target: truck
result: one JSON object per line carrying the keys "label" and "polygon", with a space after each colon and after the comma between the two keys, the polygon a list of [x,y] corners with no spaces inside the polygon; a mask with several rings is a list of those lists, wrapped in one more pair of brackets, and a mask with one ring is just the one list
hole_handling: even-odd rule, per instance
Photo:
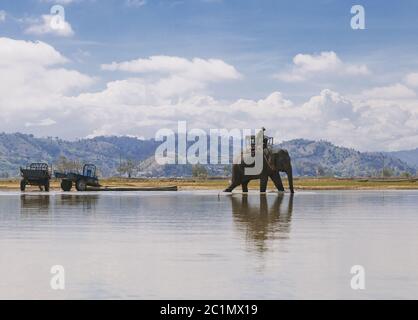
{"label": "truck", "polygon": [[23,193],[27,185],[38,186],[41,191],[45,190],[47,193],[50,189],[51,169],[47,163],[32,163],[24,168],[21,167],[20,170],[22,178],[20,184],[20,188]]}
{"label": "truck", "polygon": [[76,172],[61,172],[55,171],[54,174],[57,179],[61,179],[61,189],[66,192],[70,192],[74,184],[77,191],[86,191],[88,186],[93,187],[101,187],[99,180],[96,173],[97,170],[95,164],[85,164],[83,167],[82,173]]}

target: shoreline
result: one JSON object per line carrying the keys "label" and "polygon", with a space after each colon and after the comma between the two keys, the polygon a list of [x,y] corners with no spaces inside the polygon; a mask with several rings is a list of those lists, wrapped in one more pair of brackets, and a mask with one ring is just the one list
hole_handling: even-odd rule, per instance
{"label": "shoreline", "polygon": [[[357,179],[349,178],[345,179],[329,178],[294,178],[295,190],[392,190],[418,190],[418,181],[413,179],[401,179],[397,178],[389,179],[370,179],[362,178]],[[105,187],[119,187],[124,188],[147,187],[178,186],[179,191],[184,190],[216,190],[223,191],[229,184],[229,179],[225,178],[210,178],[206,179],[200,178],[134,178],[130,179],[126,178],[106,178],[100,180],[101,185]],[[16,191],[20,190],[19,183],[21,179],[6,179],[0,180],[0,191]],[[51,179],[51,191],[56,191],[61,190],[60,185],[60,181],[56,179]],[[249,184],[249,190],[258,190],[259,186],[259,182],[255,180]],[[285,190],[289,190],[286,177],[283,181]],[[274,190],[274,185],[269,180],[268,190]],[[37,190],[37,186],[28,186],[28,190]],[[240,191],[240,186],[235,189]]]}

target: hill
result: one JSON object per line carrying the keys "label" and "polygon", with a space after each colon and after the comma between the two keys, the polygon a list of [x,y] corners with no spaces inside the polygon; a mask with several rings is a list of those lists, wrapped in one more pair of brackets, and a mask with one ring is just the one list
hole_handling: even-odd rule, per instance
{"label": "hill", "polygon": [[288,150],[292,158],[295,175],[304,176],[313,176],[317,175],[322,176],[357,177],[370,176],[381,176],[384,168],[390,171],[395,176],[407,173],[413,175],[417,172],[414,167],[391,155],[379,152],[360,152],[353,149],[336,146],[326,141],[314,141],[300,139],[281,143],[280,147]]}
{"label": "hill", "polygon": [[[0,176],[17,176],[19,167],[31,162],[47,162],[54,165],[61,156],[87,163],[95,163],[103,176],[110,176],[117,175],[117,169],[121,162],[128,159],[140,164],[140,175],[160,177],[179,176],[192,176],[192,165],[169,165],[161,166],[156,163],[154,157],[155,150],[159,143],[153,140],[142,140],[132,137],[99,137],[74,141],[67,141],[57,138],[39,138],[29,135],[18,133],[10,134],[0,133]],[[282,143],[277,146],[287,149],[292,157],[295,176],[339,176],[343,177],[362,176],[381,176],[384,168],[390,171],[393,175],[410,174],[415,175],[416,169],[392,154],[382,153],[364,153],[351,149],[337,146],[325,141],[314,141],[299,139]],[[206,165],[203,170],[212,176],[224,176],[230,172],[229,166],[221,165]]]}
{"label": "hill", "polygon": [[47,162],[51,164],[56,163],[61,156],[87,163],[94,163],[100,168],[100,172],[105,176],[114,175],[121,160],[130,159],[137,161],[141,161],[153,155],[155,148],[160,144],[152,140],[142,140],[131,137],[98,137],[91,139],[85,139],[74,141],[67,141],[56,138],[37,138],[33,136],[19,133],[9,134],[2,133],[0,136],[0,174],[14,176],[18,175],[19,167],[31,162]]}
{"label": "hill", "polygon": [[418,148],[413,150],[400,151],[388,153],[390,155],[394,157],[398,158],[413,167],[418,168]]}

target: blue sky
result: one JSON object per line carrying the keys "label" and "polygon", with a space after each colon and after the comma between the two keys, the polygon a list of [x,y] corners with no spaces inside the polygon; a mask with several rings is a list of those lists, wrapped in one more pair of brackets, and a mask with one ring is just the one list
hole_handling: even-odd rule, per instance
{"label": "blue sky", "polygon": [[[199,94],[208,96],[229,106],[244,98],[256,102],[278,91],[283,99],[300,108],[325,89],[349,99],[355,113],[366,105],[375,112],[376,106],[402,105],[406,98],[409,110],[415,118],[415,82],[407,87],[405,77],[418,71],[418,2],[413,0],[393,1],[363,1],[357,2],[324,0],[320,1],[224,0],[186,0],[182,1],[150,0],[60,0],[25,0],[21,1],[1,0],[0,9],[4,14],[4,19],[0,23],[0,36],[8,39],[30,41],[42,41],[68,59],[64,67],[95,79],[87,88],[73,88],[71,95],[102,92],[110,82],[133,78],[143,78],[144,74],[119,69],[111,71],[102,69],[103,64],[144,59],[154,56],[179,57],[189,60],[195,58],[220,60],[236,69],[240,76],[231,76],[228,81],[211,79],[201,85]],[[51,6],[60,2],[65,9],[66,19],[72,30],[71,35],[61,35],[51,32],[30,32],[30,26],[42,24],[42,15],[48,15]],[[366,14],[366,30],[353,30],[350,26],[350,7],[355,4],[363,4]],[[322,136],[334,142],[368,150],[375,144],[366,141],[359,144],[354,136],[344,141],[342,133],[338,139],[329,132]],[[409,136],[418,134],[412,130],[402,143],[396,143],[397,133],[393,133],[392,149],[418,147],[418,142]],[[8,130],[31,131],[42,136],[53,127],[17,124]],[[306,64],[325,60],[333,66],[319,71],[306,71]],[[390,97],[376,102],[379,89],[385,91],[385,87],[397,92]],[[293,59],[299,54],[303,55],[302,68],[295,65]],[[385,132],[386,128],[373,128],[368,131],[369,135]],[[95,133],[82,130],[74,135],[81,138]],[[159,76],[160,70],[155,74],[146,73],[147,82]],[[297,135],[287,135],[278,130],[277,135],[294,139]],[[378,145],[382,149],[387,138],[383,134]],[[352,123],[356,129],[364,128],[365,123]],[[306,134],[314,138],[322,137],[307,130]],[[24,123],[34,124],[44,119],[35,119]],[[64,136],[71,138],[71,133],[57,131]],[[118,134],[135,134],[121,130]],[[375,115],[383,124],[388,122]],[[182,99],[191,98],[186,92]],[[152,135],[152,131],[146,131],[145,136]],[[246,123],[252,123],[250,115]],[[106,130],[96,130],[107,134]],[[211,123],[220,122],[215,119]]]}
{"label": "blue sky", "polygon": [[[65,55],[77,59],[83,51],[89,54],[76,68],[91,73],[100,73],[99,64],[162,54],[172,56],[214,58],[219,58],[235,66],[246,75],[246,80],[218,93],[225,97],[234,98],[244,85],[247,98],[259,98],[273,90],[284,88],[291,95],[299,96],[301,88],[305,94],[317,92],[314,84],[308,89],[305,84],[297,88],[272,81],[269,77],[288,65],[294,55],[304,52],[336,51],[340,57],[353,61],[367,62],[376,68],[396,74],[418,65],[418,61],[410,61],[417,51],[418,42],[417,1],[361,1],[366,10],[366,30],[354,31],[350,28],[351,6],[358,2],[324,0],[320,1],[200,0],[177,1],[147,0],[143,6],[134,6],[123,0],[74,0],[67,4],[63,0],[66,16],[76,34],[70,38],[62,38],[51,35],[29,35],[22,32],[24,26],[11,19],[1,26],[1,34],[12,38],[47,41]],[[15,18],[34,17],[49,13],[52,4],[60,1],[25,0],[21,1],[2,0],[0,7]],[[349,82],[349,87],[357,85]],[[397,55],[397,61],[392,58]]]}

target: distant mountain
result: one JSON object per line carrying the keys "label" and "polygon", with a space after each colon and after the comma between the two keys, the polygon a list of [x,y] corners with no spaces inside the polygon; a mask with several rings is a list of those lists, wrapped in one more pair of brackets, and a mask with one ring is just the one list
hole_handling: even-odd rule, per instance
{"label": "distant mountain", "polygon": [[37,138],[33,136],[19,133],[11,134],[0,133],[0,176],[3,175],[17,176],[19,168],[31,162],[47,162],[51,164],[55,163],[62,155],[69,159],[78,160],[85,163],[94,163],[100,168],[100,172],[105,176],[114,175],[118,166],[122,160],[130,159],[137,161],[141,161],[148,158],[154,154],[155,149],[160,143],[153,140],[140,140],[136,138],[128,137],[98,137],[91,139],[84,139],[76,141],[67,141],[56,138]]}
{"label": "distant mountain", "polygon": [[398,158],[403,161],[409,165],[414,167],[418,169],[418,147],[417,149],[404,151],[393,152],[387,153],[390,155],[394,157]]}
{"label": "distant mountain", "polygon": [[[413,166],[409,165],[397,158],[384,153],[372,152],[368,152],[362,153],[356,150],[337,146],[325,141],[313,141],[302,139],[288,141],[277,145],[275,147],[287,149],[291,155],[294,173],[295,176],[323,176],[356,177],[381,176],[384,168],[390,171],[393,175],[397,176],[407,173],[413,175],[417,173]],[[143,163],[143,168],[148,175],[157,176],[186,176],[191,175],[191,166],[186,165],[180,166],[171,165],[159,166],[155,161],[154,157],[151,157]],[[207,165],[206,168],[210,175],[225,175],[226,170],[225,166],[219,165]]]}
{"label": "distant mountain", "polygon": [[[140,175],[160,177],[177,176],[192,176],[192,165],[169,165],[161,166],[156,163],[154,157],[155,150],[160,143],[153,140],[142,140],[132,137],[99,137],[74,141],[67,141],[56,138],[37,138],[33,136],[19,133],[11,134],[0,133],[0,176],[17,176],[19,168],[31,162],[44,161],[54,165],[61,156],[86,163],[95,163],[103,176],[109,176],[116,175],[120,162],[128,159],[140,163]],[[380,176],[384,168],[390,169],[395,176],[405,173],[416,174],[416,169],[392,154],[382,153],[362,153],[355,150],[337,146],[325,141],[313,141],[300,139],[285,142],[277,146],[288,150],[292,158],[295,175],[300,176],[339,176],[343,177],[360,176]],[[206,165],[205,168],[210,176],[224,176],[230,172],[230,166],[220,165]]]}
{"label": "distant mountain", "polygon": [[379,152],[361,152],[351,149],[337,146],[325,141],[314,141],[300,139],[284,142],[278,146],[288,150],[294,163],[293,167],[296,175],[303,176],[310,176],[321,175],[347,177],[381,176],[384,168],[390,169],[394,175],[400,175],[404,173],[416,174],[415,168],[394,156]]}

